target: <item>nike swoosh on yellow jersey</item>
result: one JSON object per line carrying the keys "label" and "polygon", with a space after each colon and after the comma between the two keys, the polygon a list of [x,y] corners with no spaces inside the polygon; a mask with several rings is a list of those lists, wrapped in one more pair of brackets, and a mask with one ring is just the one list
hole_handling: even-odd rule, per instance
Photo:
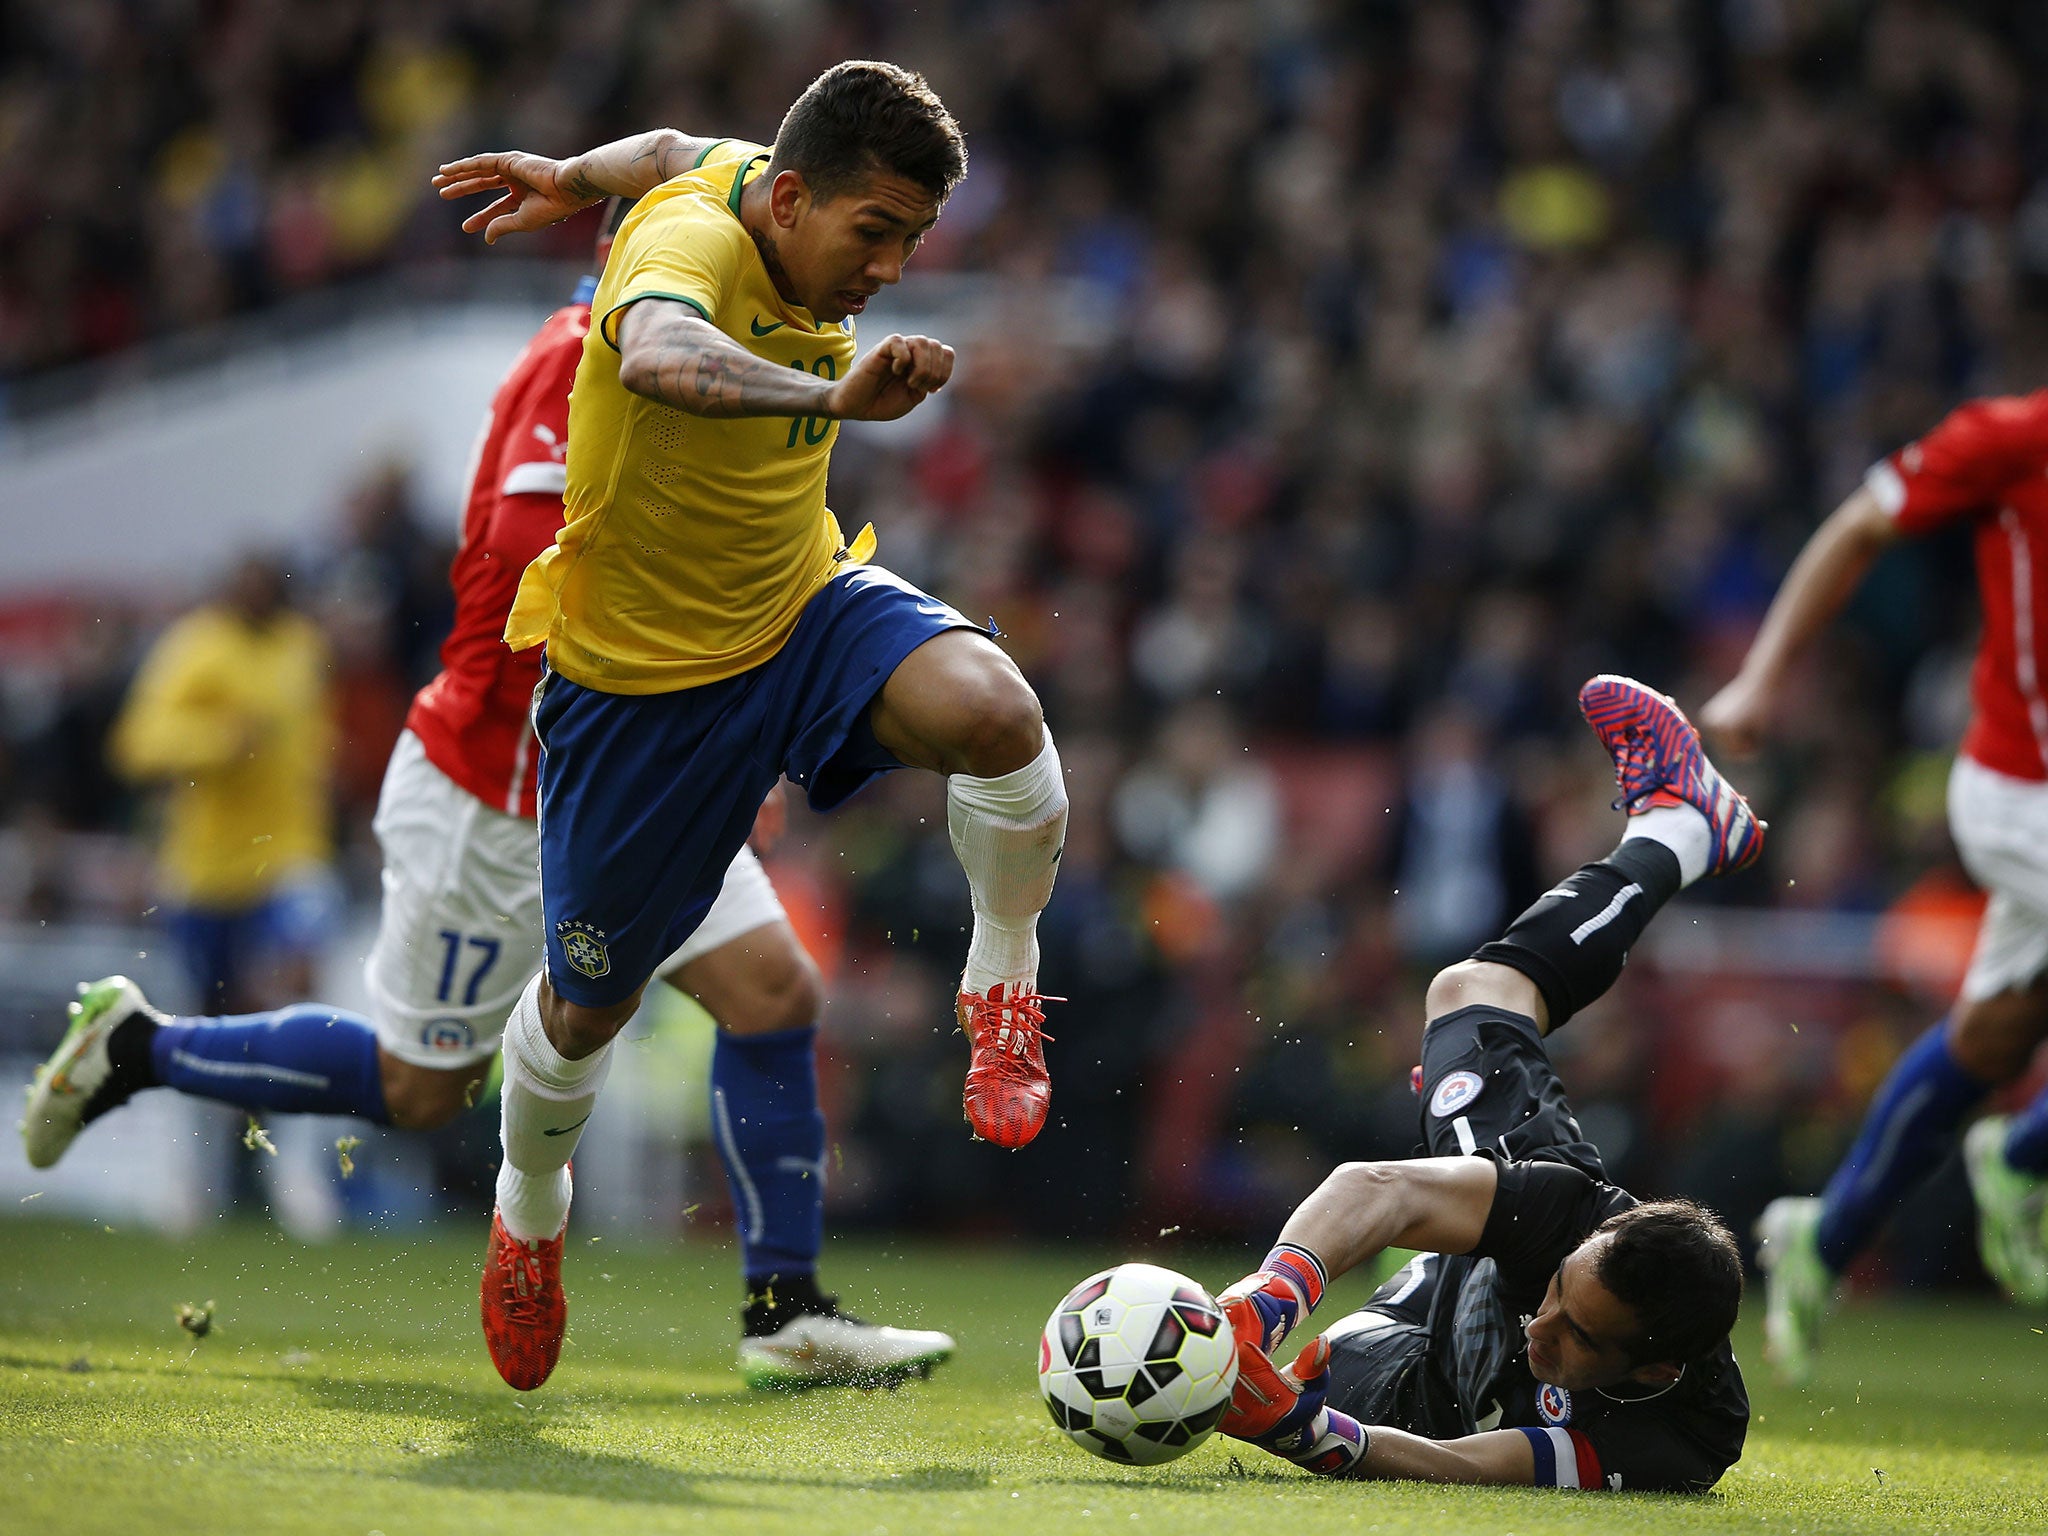
{"label": "nike swoosh on yellow jersey", "polygon": [[757,337],[768,335],[784,326],[785,322],[775,322],[764,327],[757,317],[749,323],[753,334]]}

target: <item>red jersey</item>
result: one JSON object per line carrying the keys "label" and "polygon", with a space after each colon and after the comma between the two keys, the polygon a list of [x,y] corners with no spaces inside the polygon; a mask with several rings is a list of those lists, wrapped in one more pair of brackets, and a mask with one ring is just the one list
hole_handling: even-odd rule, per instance
{"label": "red jersey", "polygon": [[1973,520],[1974,551],[1985,626],[1972,677],[1972,717],[1960,750],[1983,766],[2014,778],[2048,780],[2048,561],[2048,389],[2023,396],[1976,400],[1959,407],[1924,437],[1876,464],[1865,482],[1904,533],[1920,533],[1966,517]]}
{"label": "red jersey", "polygon": [[405,725],[421,739],[427,758],[462,788],[497,810],[534,818],[537,744],[528,718],[532,693],[541,676],[540,648],[514,653],[503,644],[507,616],[524,570],[555,538],[564,521],[565,462],[569,395],[591,317],[588,304],[574,303],[552,314],[501,382],[474,453],[460,545],[450,570],[457,606],[452,630],[440,651],[443,669],[414,699]]}

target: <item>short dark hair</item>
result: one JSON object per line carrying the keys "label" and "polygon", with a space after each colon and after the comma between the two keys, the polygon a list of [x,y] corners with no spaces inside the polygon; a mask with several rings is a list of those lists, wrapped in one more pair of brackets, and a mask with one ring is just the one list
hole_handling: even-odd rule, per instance
{"label": "short dark hair", "polygon": [[796,170],[822,201],[847,191],[878,169],[900,176],[943,200],[966,174],[967,154],[960,126],[921,75],[882,61],[845,61],[820,74],[789,109],[778,130],[772,155],[772,168]]}
{"label": "short dark hair", "polygon": [[1727,1338],[1736,1320],[1743,1287],[1742,1260],[1733,1234],[1714,1212],[1687,1199],[1671,1199],[1639,1204],[1608,1219],[1593,1235],[1610,1237],[1597,1253],[1595,1278],[1638,1318],[1640,1332],[1625,1346],[1634,1365],[1662,1362],[1685,1364],[1705,1356]]}

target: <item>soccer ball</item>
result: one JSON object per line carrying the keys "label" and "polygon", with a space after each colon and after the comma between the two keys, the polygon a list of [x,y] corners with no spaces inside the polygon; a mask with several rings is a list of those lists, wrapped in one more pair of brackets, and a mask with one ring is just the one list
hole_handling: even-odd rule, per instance
{"label": "soccer ball", "polygon": [[1100,1457],[1125,1464],[1157,1465],[1181,1456],[1210,1437],[1229,1405],[1238,1372],[1234,1332],[1215,1301],[1191,1279],[1158,1266],[1133,1261],[1089,1277],[1064,1298],[1048,1320],[1041,1337],[1039,1376],[1041,1392],[1055,1423],[1071,1440]]}

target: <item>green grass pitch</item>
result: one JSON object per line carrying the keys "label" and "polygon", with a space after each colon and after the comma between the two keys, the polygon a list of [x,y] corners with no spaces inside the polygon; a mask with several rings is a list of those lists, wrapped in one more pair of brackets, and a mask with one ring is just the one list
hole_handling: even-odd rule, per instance
{"label": "green grass pitch", "polygon": [[[1709,1498],[1691,1499],[1317,1482],[1218,1438],[1173,1466],[1137,1473],[1097,1461],[1056,1437],[1034,1391],[1036,1329],[1067,1286],[1117,1253],[838,1244],[826,1270],[853,1310],[952,1329],[961,1354],[931,1381],[894,1392],[750,1395],[732,1375],[734,1265],[723,1242],[645,1248],[571,1239],[571,1336],[553,1383],[526,1398],[504,1389],[488,1364],[475,1317],[482,1230],[350,1239],[305,1249],[264,1228],[227,1226],[190,1243],[76,1226],[17,1221],[0,1233],[0,1530],[24,1533],[448,1533],[713,1532],[880,1536],[1295,1530],[1445,1533],[2048,1531],[2048,1318],[1982,1304],[1859,1305],[1838,1321],[1820,1385],[1805,1395],[1776,1390],[1751,1371],[1758,1415],[1744,1460]],[[1166,1251],[1151,1255],[1221,1285],[1242,1263]],[[197,1342],[176,1326],[178,1304],[217,1302],[216,1328]],[[1755,1297],[1737,1344],[1755,1362]],[[1363,1294],[1353,1283],[1325,1303],[1332,1317]]]}

